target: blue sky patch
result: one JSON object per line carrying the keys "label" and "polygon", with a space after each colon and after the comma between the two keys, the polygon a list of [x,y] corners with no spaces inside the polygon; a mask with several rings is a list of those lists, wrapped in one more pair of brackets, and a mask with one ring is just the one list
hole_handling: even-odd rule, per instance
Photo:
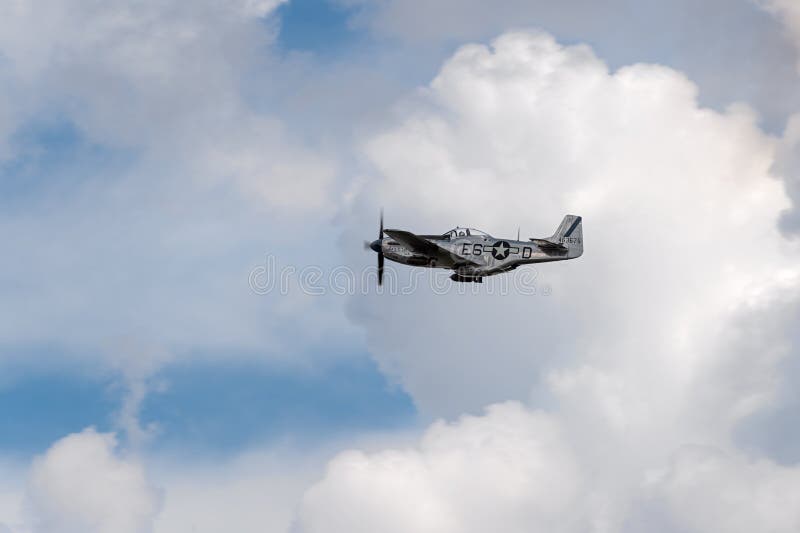
{"label": "blue sky patch", "polygon": [[75,374],[45,373],[27,374],[13,382],[0,387],[0,450],[18,453],[41,453],[55,441],[71,433],[77,432],[89,426],[94,426],[104,432],[111,428],[112,413],[120,406],[117,392],[110,389],[108,382],[98,379],[92,379]]}
{"label": "blue sky patch", "polygon": [[352,9],[327,0],[293,0],[280,6],[277,11],[280,22],[280,30],[278,38],[278,45],[282,50],[312,52],[320,56],[336,55],[364,39],[364,32],[351,27],[349,20],[352,14]]}
{"label": "blue sky patch", "polygon": [[392,429],[411,425],[415,419],[415,409],[409,396],[400,388],[389,384],[370,359],[365,357],[340,362],[325,369],[304,370],[275,368],[262,365],[196,363],[174,366],[160,375],[167,381],[167,391],[149,396],[141,414],[144,423],[156,422],[159,426],[158,444],[165,447],[183,446],[214,451],[231,451],[254,443],[288,436],[299,441],[314,441],[361,429],[373,430]]}
{"label": "blue sky patch", "polygon": [[11,139],[12,158],[0,163],[0,203],[7,209],[23,209],[30,203],[47,196],[47,192],[69,195],[74,194],[75,185],[105,175],[117,175],[120,168],[134,160],[130,150],[114,149],[91,142],[72,122],[66,119],[51,118],[30,121],[17,130]]}
{"label": "blue sky patch", "polygon": [[[370,359],[365,356],[341,361],[331,366],[311,369],[279,368],[262,363],[242,362],[237,364],[192,360],[169,367],[151,379],[167,385],[162,392],[151,392],[142,406],[141,417],[143,425],[155,423],[159,429],[151,444],[154,448],[194,450],[201,452],[234,452],[247,446],[289,437],[299,442],[319,441],[355,430],[384,430],[408,426],[415,422],[415,409],[409,396],[399,387],[389,384]],[[118,376],[40,367],[12,372],[0,385],[0,451],[23,455],[41,453],[58,439],[92,425],[103,431],[115,430],[114,419],[122,404],[125,391]]]}

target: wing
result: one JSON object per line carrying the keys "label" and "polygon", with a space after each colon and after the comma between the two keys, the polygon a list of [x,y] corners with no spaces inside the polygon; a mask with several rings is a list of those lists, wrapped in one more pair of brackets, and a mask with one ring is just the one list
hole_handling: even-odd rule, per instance
{"label": "wing", "polygon": [[414,253],[425,256],[431,259],[435,259],[439,265],[452,267],[460,265],[470,265],[479,266],[479,264],[460,256],[453,254],[448,250],[431,241],[406,231],[400,230],[388,229],[383,232],[404,246]]}
{"label": "wing", "polygon": [[546,252],[551,252],[564,253],[568,251],[567,247],[557,243],[544,239],[530,239],[537,247]]}

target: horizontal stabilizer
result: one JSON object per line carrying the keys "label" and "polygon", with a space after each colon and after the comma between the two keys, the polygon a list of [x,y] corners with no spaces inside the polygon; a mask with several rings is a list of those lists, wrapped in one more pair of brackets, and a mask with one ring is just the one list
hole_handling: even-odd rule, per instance
{"label": "horizontal stabilizer", "polygon": [[541,239],[531,238],[530,241],[534,243],[537,247],[544,251],[549,252],[556,252],[565,253],[569,250],[566,246],[545,239]]}
{"label": "horizontal stabilizer", "polygon": [[551,236],[543,239],[531,238],[530,241],[534,243],[539,249],[547,253],[552,254],[565,255],[564,259],[569,259],[581,256],[583,251],[582,217],[574,215],[566,215],[561,222],[555,233]]}

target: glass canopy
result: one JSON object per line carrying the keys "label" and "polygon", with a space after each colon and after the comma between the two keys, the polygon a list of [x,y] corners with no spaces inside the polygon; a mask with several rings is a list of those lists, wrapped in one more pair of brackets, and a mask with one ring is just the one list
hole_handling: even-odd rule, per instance
{"label": "glass canopy", "polygon": [[486,237],[490,237],[490,235],[480,230],[473,228],[466,228],[458,227],[444,234],[444,236],[450,239],[456,239],[454,238],[473,236]]}

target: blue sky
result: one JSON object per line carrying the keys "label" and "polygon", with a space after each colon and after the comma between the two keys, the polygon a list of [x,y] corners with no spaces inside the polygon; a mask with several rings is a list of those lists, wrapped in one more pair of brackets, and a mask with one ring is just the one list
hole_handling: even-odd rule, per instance
{"label": "blue sky", "polygon": [[118,408],[118,400],[108,389],[106,384],[87,379],[84,375],[71,376],[64,373],[50,374],[38,371],[35,375],[20,377],[0,388],[0,432],[3,450],[18,455],[40,453],[61,435],[72,433],[93,425],[104,430],[110,428],[112,412]]}
{"label": "blue sky", "polygon": [[327,59],[332,59],[352,51],[356,47],[368,44],[368,38],[364,31],[355,28],[350,21],[355,11],[342,3],[325,0],[302,0],[283,4],[278,8],[277,13],[280,23],[278,42],[279,48],[285,51],[310,52]]}
{"label": "blue sky", "polygon": [[[410,399],[398,386],[390,384],[366,355],[357,355],[336,364],[301,370],[254,364],[178,364],[165,368],[150,380],[159,384],[159,391],[150,395],[142,406],[141,417],[143,425],[158,423],[154,447],[173,451],[188,447],[202,453],[228,453],[289,438],[298,445],[310,445],[351,432],[367,430],[386,431],[410,426],[415,423],[414,407]],[[97,376],[89,380],[83,371],[60,369],[39,369],[35,374],[23,374],[0,387],[0,430],[2,451],[19,455],[43,452],[58,437],[93,426],[103,431],[115,430],[115,417],[121,406],[126,387],[114,376]]]}
{"label": "blue sky", "polygon": [[[0,199],[7,210],[24,210],[36,207],[38,202],[50,195],[72,194],[75,190],[97,175],[118,173],[134,159],[135,153],[131,150],[121,149],[90,142],[69,118],[54,116],[43,116],[33,118],[18,129],[9,141],[17,151],[16,156],[0,163],[3,177],[0,187]],[[86,173],[87,168],[93,169],[91,173]]]}
{"label": "blue sky", "polygon": [[290,438],[296,442],[309,444],[328,437],[339,437],[350,432],[369,430],[384,431],[400,429],[415,424],[414,408],[410,399],[398,386],[389,384],[366,354],[341,363],[305,372],[288,369],[277,369],[243,364],[220,369],[218,365],[192,365],[185,368],[167,368],[160,377],[169,385],[165,392],[151,396],[142,408],[142,422],[157,421],[163,429],[161,438],[166,446],[184,447],[186,440],[198,443],[210,451],[230,451],[280,438]]}

